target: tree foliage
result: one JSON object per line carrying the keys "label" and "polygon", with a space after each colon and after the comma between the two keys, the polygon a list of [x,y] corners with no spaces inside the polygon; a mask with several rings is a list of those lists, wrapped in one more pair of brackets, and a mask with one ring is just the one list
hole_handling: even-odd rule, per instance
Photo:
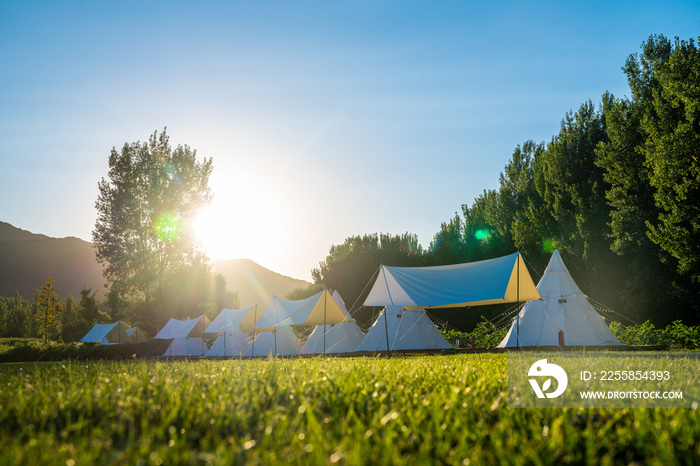
{"label": "tree foliage", "polygon": [[47,344],[52,334],[60,333],[61,315],[64,311],[63,304],[63,300],[58,294],[58,290],[55,286],[53,278],[50,276],[43,287],[35,293],[36,309],[35,319],[40,322],[42,335],[45,343]]}
{"label": "tree foliage", "polygon": [[[196,151],[181,145],[172,149],[165,129],[160,133],[154,132],[146,143],[126,143],[120,151],[113,148],[110,155],[108,179],[102,179],[99,184],[99,195],[96,203],[97,219],[93,233],[98,259],[104,266],[104,274],[110,286],[107,300],[112,310],[112,319],[128,317],[152,331],[159,327],[170,317],[194,316],[217,289],[216,279],[210,272],[207,258],[195,238],[191,227],[194,217],[212,198],[209,179],[213,167],[211,159],[198,160]],[[232,298],[219,290],[219,301]],[[133,316],[125,316],[129,311]]]}

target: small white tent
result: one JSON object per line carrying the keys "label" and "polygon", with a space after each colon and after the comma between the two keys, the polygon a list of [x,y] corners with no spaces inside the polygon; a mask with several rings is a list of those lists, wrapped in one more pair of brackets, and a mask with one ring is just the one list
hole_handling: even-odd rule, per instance
{"label": "small white tent", "polygon": [[355,351],[364,338],[364,334],[350,315],[342,299],[336,290],[332,297],[348,321],[335,324],[318,325],[306,341],[301,350],[301,354],[323,354],[325,345],[325,353],[345,353]]}
{"label": "small white tent", "polygon": [[564,344],[568,346],[588,346],[621,345],[619,341],[611,332],[603,319],[595,310],[572,278],[562,260],[559,252],[555,250],[537,287],[543,300],[537,301],[528,301],[515,319],[509,331],[497,347],[557,346],[559,342],[559,330],[563,331]]}
{"label": "small white tent", "polygon": [[387,306],[382,312],[364,337],[357,349],[358,352],[370,352],[387,351],[387,347],[392,351],[417,350],[432,350],[451,349],[452,347],[444,338],[435,325],[428,317],[423,309],[405,309],[401,306]]}
{"label": "small white tent", "polygon": [[211,322],[206,315],[202,315],[194,319],[187,318],[186,320],[182,320],[171,318],[166,324],[158,333],[154,338],[157,339],[172,339],[177,338],[200,337]]}
{"label": "small white tent", "polygon": [[203,356],[208,350],[206,344],[201,337],[191,337],[187,338],[175,338],[173,340],[163,356]]}
{"label": "small white tent", "polygon": [[256,316],[257,310],[257,306],[252,306],[247,308],[234,310],[228,309],[223,309],[205,330],[204,335],[219,335],[205,356],[210,357],[220,357],[233,356],[240,357],[251,342],[251,339],[245,331],[252,331]]}
{"label": "small white tent", "polygon": [[277,326],[271,331],[262,332],[257,334],[256,338],[249,344],[242,356],[245,357],[271,356],[287,356],[298,355],[300,348],[300,342],[292,330],[290,326]]}
{"label": "small white tent", "polygon": [[115,323],[107,324],[95,324],[92,328],[80,341],[85,342],[98,342],[102,345],[108,345],[132,342],[126,328],[119,322]]}

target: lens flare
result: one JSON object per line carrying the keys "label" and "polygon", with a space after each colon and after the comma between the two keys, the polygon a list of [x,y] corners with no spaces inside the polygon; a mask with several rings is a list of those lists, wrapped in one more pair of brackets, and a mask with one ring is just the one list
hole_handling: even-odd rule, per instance
{"label": "lens flare", "polygon": [[491,235],[490,231],[486,229],[481,229],[476,231],[474,235],[477,240],[482,241],[488,239]]}
{"label": "lens flare", "polygon": [[544,251],[548,253],[552,253],[556,249],[557,249],[555,241],[552,239],[546,239],[542,241],[542,246]]}
{"label": "lens flare", "polygon": [[153,227],[156,235],[162,240],[169,243],[173,243],[181,238],[183,234],[183,226],[181,218],[176,212],[170,212],[165,212],[159,215],[154,223]]}

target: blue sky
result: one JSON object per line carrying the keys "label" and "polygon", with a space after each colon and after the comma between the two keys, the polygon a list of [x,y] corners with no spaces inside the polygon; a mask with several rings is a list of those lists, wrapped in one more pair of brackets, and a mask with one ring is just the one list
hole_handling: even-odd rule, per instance
{"label": "blue sky", "polygon": [[112,147],[141,140],[167,125],[172,144],[186,144],[215,161],[211,184],[216,196],[201,225],[211,256],[248,257],[277,272],[306,280],[331,247],[356,234],[413,232],[426,247],[441,225],[484,190],[497,188],[499,175],[516,146],[529,139],[548,142],[558,131],[562,117],[590,98],[596,105],[606,90],[620,97],[629,93],[621,66],[652,33],[687,39],[700,36],[700,1],[660,2],[375,1],[29,2],[7,1],[0,4],[0,219],[23,229],[56,237],[75,236],[89,240],[94,223],[98,181],[107,174],[107,158]]}

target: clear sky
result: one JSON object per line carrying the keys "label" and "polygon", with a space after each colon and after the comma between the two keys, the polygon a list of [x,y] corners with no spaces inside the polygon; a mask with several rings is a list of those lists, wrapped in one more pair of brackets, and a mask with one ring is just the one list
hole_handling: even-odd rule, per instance
{"label": "clear sky", "polygon": [[56,237],[75,236],[89,241],[96,216],[97,182],[107,175],[109,151],[128,142],[143,141],[166,125],[173,145],[186,144],[215,161],[210,184],[216,196],[203,221],[203,236],[212,256],[227,258],[247,257],[284,275],[310,280],[310,270],[325,258],[330,247],[351,235],[412,232],[426,248],[441,225],[485,190],[498,187],[498,178],[516,146],[527,140],[548,141],[558,132],[562,117],[590,98],[596,105],[606,90],[618,96],[630,94],[621,67],[652,33],[689,40],[700,35],[700,1],[687,1],[430,1],[213,1],[24,2],[0,1],[0,219],[23,229]]}

